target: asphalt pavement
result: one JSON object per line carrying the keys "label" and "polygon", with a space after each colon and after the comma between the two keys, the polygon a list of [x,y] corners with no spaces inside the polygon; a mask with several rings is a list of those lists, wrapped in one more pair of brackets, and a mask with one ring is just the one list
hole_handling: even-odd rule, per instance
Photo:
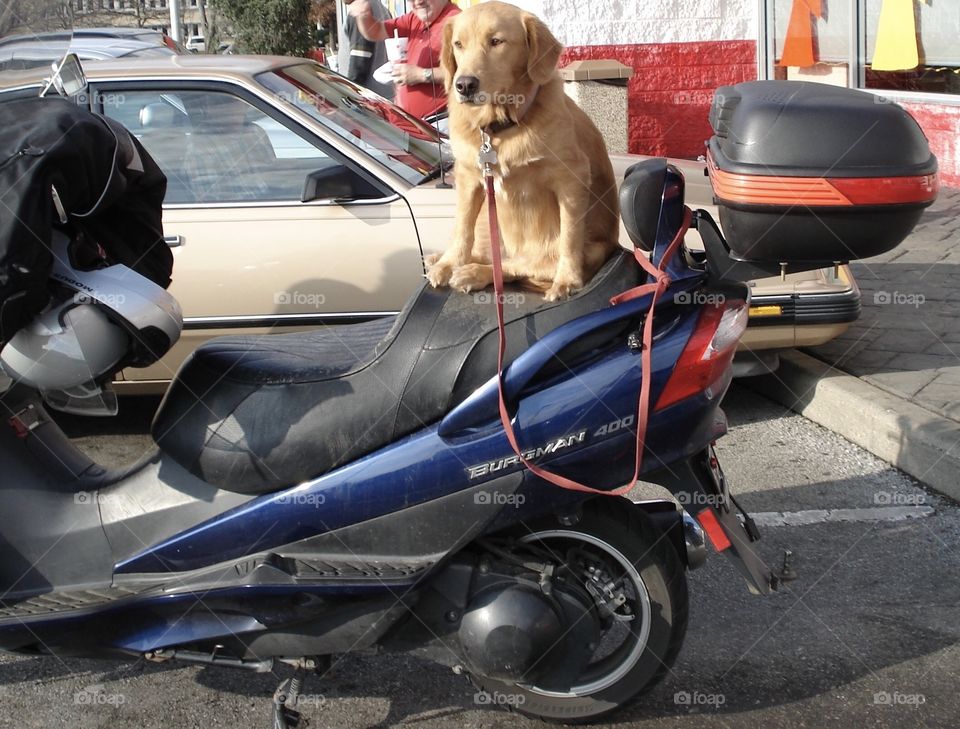
{"label": "asphalt pavement", "polygon": [[960,500],[960,319],[957,314],[960,303],[960,188],[942,188],[936,202],[926,210],[911,235],[892,252],[851,265],[863,294],[863,313],[844,335],[822,346],[784,356],[780,370],[754,382],[758,390],[867,449],[939,491]]}
{"label": "asphalt pavement", "polygon": [[[960,508],[861,448],[741,386],[735,386],[725,401],[732,429],[717,445],[734,492],[764,523],[801,525],[764,527],[760,550],[769,563],[778,564],[787,548],[793,552],[797,579],[772,596],[752,597],[722,556],[712,555],[705,566],[689,575],[692,604],[687,641],[667,679],[639,702],[600,726],[693,728],[868,727],[899,729],[906,727],[956,727],[960,713],[960,580]],[[197,667],[71,659],[3,657],[0,661],[0,727],[228,727],[236,729],[269,728],[269,699],[277,684],[276,676]],[[548,726],[487,705],[466,680],[437,665],[402,655],[356,655],[337,658],[329,674],[308,681],[303,711],[313,727],[459,727],[535,727]],[[154,400],[137,400],[115,421],[101,421],[96,435],[66,423],[84,448],[114,462],[134,459],[150,441],[144,434]]]}

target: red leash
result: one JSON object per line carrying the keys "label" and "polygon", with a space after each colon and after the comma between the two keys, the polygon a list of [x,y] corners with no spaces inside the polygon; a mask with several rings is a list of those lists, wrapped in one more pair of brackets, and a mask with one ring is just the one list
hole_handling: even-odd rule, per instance
{"label": "red leash", "polygon": [[659,298],[672,281],[664,269],[681,243],[692,219],[690,208],[685,208],[683,224],[661,259],[659,268],[652,265],[641,251],[635,250],[635,258],[654,281],[628,290],[610,299],[613,305],[634,299],[652,293],[651,305],[643,324],[641,361],[642,375],[636,429],[636,458],[634,475],[627,484],[613,490],[595,489],[541,468],[523,456],[508,411],[504,394],[503,367],[506,345],[503,300],[504,288],[499,230],[493,177],[489,162],[481,150],[481,159],[483,163],[491,240],[491,253],[499,338],[498,357],[498,381],[500,418],[508,441],[521,463],[537,476],[557,486],[571,490],[613,496],[625,494],[634,487],[641,470],[646,432],[648,423],[652,360],[653,313]]}

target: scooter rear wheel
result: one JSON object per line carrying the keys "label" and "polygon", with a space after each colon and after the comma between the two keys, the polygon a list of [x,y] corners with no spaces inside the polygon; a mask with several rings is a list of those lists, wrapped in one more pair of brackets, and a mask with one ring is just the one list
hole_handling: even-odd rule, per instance
{"label": "scooter rear wheel", "polygon": [[625,706],[658,683],[672,665],[685,637],[688,609],[688,595],[684,564],[670,541],[663,537],[647,517],[619,499],[605,499],[587,504],[581,521],[570,527],[555,525],[537,527],[519,540],[524,543],[537,545],[557,555],[579,554],[580,564],[569,567],[584,572],[583,560],[593,561],[594,574],[605,569],[602,582],[610,578],[626,599],[617,611],[634,619],[628,622],[612,620],[587,667],[570,687],[564,690],[546,689],[534,685],[514,684],[478,676],[472,678],[485,697],[484,701],[534,717],[567,723],[592,722]]}

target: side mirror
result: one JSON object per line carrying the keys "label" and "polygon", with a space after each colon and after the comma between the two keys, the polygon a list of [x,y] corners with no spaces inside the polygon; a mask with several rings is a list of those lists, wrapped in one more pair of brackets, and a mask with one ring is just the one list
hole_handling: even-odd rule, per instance
{"label": "side mirror", "polygon": [[324,200],[347,201],[377,199],[385,197],[385,193],[353,171],[342,165],[336,164],[311,172],[306,178],[301,198],[302,203],[317,200]]}
{"label": "side mirror", "polygon": [[53,74],[39,95],[42,97],[47,96],[52,90],[63,97],[71,97],[84,91],[88,85],[77,54],[68,53],[59,64],[54,63],[52,68]]}

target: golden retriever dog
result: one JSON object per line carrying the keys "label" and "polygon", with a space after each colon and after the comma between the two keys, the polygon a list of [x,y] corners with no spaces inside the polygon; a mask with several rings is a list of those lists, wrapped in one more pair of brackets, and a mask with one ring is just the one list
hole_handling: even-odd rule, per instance
{"label": "golden retriever dog", "polygon": [[522,282],[544,292],[547,300],[563,299],[584,286],[619,245],[618,199],[615,178],[602,136],[586,114],[566,95],[556,68],[562,47],[543,22],[535,16],[509,4],[492,0],[470,7],[445,25],[441,61],[448,98],[451,142],[456,162],[454,173],[458,202],[452,244],[442,255],[427,258],[427,278],[434,287],[449,286],[467,292],[490,286],[494,277],[485,241],[477,241],[476,225],[482,209],[481,230],[485,221],[485,184],[478,158],[482,130],[489,134],[498,159],[494,170],[497,208],[504,253],[504,279]]}

